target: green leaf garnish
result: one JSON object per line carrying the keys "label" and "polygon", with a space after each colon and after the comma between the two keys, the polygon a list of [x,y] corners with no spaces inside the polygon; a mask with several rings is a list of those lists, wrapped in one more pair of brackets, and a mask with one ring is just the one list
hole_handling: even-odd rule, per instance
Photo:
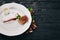
{"label": "green leaf garnish", "polygon": [[27,8],[30,10],[28,11],[33,11],[33,8],[31,7]]}
{"label": "green leaf garnish", "polygon": [[17,19],[20,19],[21,17],[18,13]]}
{"label": "green leaf garnish", "polygon": [[32,16],[32,19],[34,19],[34,16]]}

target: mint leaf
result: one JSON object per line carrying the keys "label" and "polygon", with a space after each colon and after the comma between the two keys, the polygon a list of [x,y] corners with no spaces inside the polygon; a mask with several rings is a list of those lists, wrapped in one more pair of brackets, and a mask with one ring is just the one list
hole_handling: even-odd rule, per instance
{"label": "mint leaf", "polygon": [[32,19],[34,19],[34,16],[32,16]]}
{"label": "mint leaf", "polygon": [[18,13],[17,19],[20,19],[21,17]]}
{"label": "mint leaf", "polygon": [[27,8],[30,10],[28,11],[33,11],[33,8],[31,7]]}

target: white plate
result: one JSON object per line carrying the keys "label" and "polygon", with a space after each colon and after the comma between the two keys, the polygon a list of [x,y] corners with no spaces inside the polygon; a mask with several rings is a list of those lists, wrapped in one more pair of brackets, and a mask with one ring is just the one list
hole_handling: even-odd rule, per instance
{"label": "white plate", "polygon": [[[24,6],[20,4],[14,3],[9,3],[2,5],[0,8],[0,33],[5,35],[8,36],[15,36],[20,35],[26,31],[30,26],[32,20],[31,15],[28,9]],[[19,24],[18,21],[19,20],[12,21],[5,23],[3,23],[3,21],[16,16],[17,13],[20,13],[18,14],[22,16],[25,15],[28,17],[28,22],[23,25]],[[9,15],[5,15],[5,13],[3,11],[4,8],[8,8],[9,10],[10,15],[9,13]]]}

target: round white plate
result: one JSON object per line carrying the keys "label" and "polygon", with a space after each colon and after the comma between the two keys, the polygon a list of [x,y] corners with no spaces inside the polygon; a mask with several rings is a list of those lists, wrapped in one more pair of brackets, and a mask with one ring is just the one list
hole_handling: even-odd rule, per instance
{"label": "round white plate", "polygon": [[[5,4],[1,6],[0,7],[0,33],[5,35],[8,36],[15,36],[20,35],[26,31],[30,26],[32,20],[31,15],[28,9],[24,6],[20,4],[14,3],[8,3],[6,4]],[[28,18],[28,22],[27,22],[23,25],[22,26],[19,22],[18,24],[18,20],[8,22],[4,23],[2,22],[5,20],[9,19],[13,17],[13,18],[17,16],[16,15],[17,13],[22,16],[26,15]],[[4,8],[8,8],[9,10],[9,14],[6,14],[3,12]]]}

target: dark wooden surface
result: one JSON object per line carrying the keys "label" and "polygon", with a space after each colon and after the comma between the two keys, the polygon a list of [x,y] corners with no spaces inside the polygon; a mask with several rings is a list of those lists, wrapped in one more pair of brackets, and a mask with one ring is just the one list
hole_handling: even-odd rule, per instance
{"label": "dark wooden surface", "polygon": [[34,16],[36,17],[34,18],[36,21],[38,28],[36,30],[35,29],[33,33],[29,34],[23,34],[18,36],[12,37],[8,37],[1,34],[0,35],[0,40],[60,40],[60,0],[0,0],[0,5],[4,4],[5,3],[14,2],[22,4],[26,6],[27,8],[31,6],[31,8],[32,6],[35,12]]}

